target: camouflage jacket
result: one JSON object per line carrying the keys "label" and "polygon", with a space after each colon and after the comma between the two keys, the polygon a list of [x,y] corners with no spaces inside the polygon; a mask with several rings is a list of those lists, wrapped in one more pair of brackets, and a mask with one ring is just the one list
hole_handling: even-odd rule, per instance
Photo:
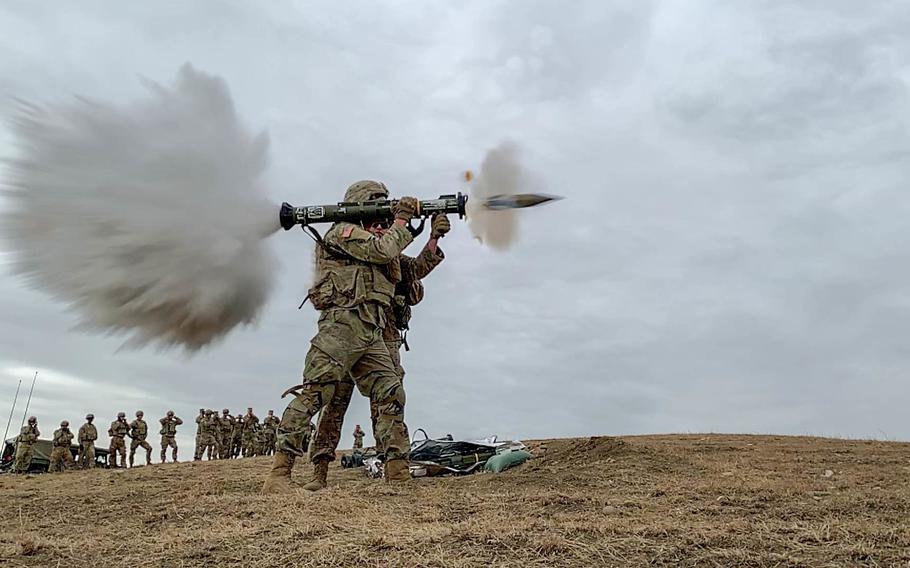
{"label": "camouflage jacket", "polygon": [[177,426],[184,424],[181,418],[175,416],[172,418],[165,417],[160,419],[161,428],[159,433],[163,436],[168,438],[172,438],[176,436]]}
{"label": "camouflage jacket", "polygon": [[26,425],[22,427],[17,440],[20,444],[31,445],[38,441],[40,434],[40,432],[36,426]]}
{"label": "camouflage jacket", "polygon": [[148,428],[147,423],[143,420],[138,418],[133,421],[129,424],[130,430],[129,436],[134,439],[142,441],[146,439],[148,434]]}
{"label": "camouflage jacket", "polygon": [[263,424],[265,428],[274,432],[277,428],[280,423],[280,419],[276,416],[268,416],[264,419]]}
{"label": "camouflage jacket", "polygon": [[206,419],[204,414],[199,414],[201,415],[197,415],[195,421],[197,425],[197,430],[196,435],[199,436],[203,434],[204,427],[203,423]]}
{"label": "camouflage jacket", "polygon": [[218,419],[219,429],[222,438],[227,439],[231,437],[234,426],[234,421],[233,417],[229,416],[223,416]]}
{"label": "camouflage jacket", "polygon": [[71,444],[74,436],[72,432],[67,428],[62,427],[54,431],[53,440],[53,447],[69,447]]}
{"label": "camouflage jacket", "polygon": [[322,244],[316,244],[314,286],[309,290],[308,297],[317,310],[326,310],[334,308],[357,309],[360,319],[383,328],[385,321],[384,311],[371,306],[387,307],[391,305],[395,290],[395,284],[400,278],[400,267],[395,266],[402,250],[413,241],[413,235],[403,226],[395,224],[379,238],[359,226],[349,223],[336,223],[327,231]]}
{"label": "camouflage jacket", "polygon": [[361,429],[355,429],[353,433],[353,437],[358,440],[362,440],[365,436],[365,432]]}
{"label": "camouflage jacket", "polygon": [[128,434],[129,430],[129,425],[124,421],[116,420],[111,423],[108,433],[109,436],[115,438],[123,438]]}
{"label": "camouflage jacket", "polygon": [[78,434],[78,439],[80,443],[89,442],[93,442],[98,439],[98,435],[97,430],[94,424],[86,423],[80,427]]}
{"label": "camouflage jacket", "polygon": [[258,417],[254,414],[246,414],[243,418],[242,425],[242,429],[245,434],[248,430],[252,431],[259,423]]}
{"label": "camouflage jacket", "polygon": [[411,307],[422,301],[423,289],[421,280],[431,273],[445,258],[443,251],[438,246],[434,253],[425,247],[417,257],[399,256],[400,268],[400,280],[396,282],[395,293],[391,305],[385,308],[385,324],[383,328],[383,340],[388,341],[401,341],[401,332],[408,329],[411,316]]}
{"label": "camouflage jacket", "polygon": [[214,436],[218,428],[218,421],[217,417],[207,416],[209,417],[203,417],[199,423],[198,434],[202,436]]}

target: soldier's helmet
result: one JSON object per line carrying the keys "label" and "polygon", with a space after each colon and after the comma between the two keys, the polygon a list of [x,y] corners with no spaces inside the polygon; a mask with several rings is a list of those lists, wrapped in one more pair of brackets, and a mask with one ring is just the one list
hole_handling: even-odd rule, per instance
{"label": "soldier's helmet", "polygon": [[37,422],[37,418],[34,416],[30,416],[28,419],[28,423],[31,424],[36,424]]}
{"label": "soldier's helmet", "polygon": [[199,411],[200,414],[204,414],[205,410],[204,408],[200,408]]}
{"label": "soldier's helmet", "polygon": [[94,415],[90,413],[86,415],[85,419],[88,421],[90,421],[94,419]]}
{"label": "soldier's helmet", "polygon": [[388,189],[383,183],[371,180],[361,180],[350,185],[345,192],[344,201],[349,202],[377,201],[387,199],[389,195]]}
{"label": "soldier's helmet", "polygon": [[229,409],[226,408],[222,411],[225,416],[229,415],[230,413]]}
{"label": "soldier's helmet", "polygon": [[61,420],[60,426],[65,428],[69,426],[69,422],[67,420],[63,420],[62,422]]}
{"label": "soldier's helmet", "polygon": [[175,413],[171,410],[170,410],[165,414],[169,417],[173,417]]}
{"label": "soldier's helmet", "polygon": [[135,414],[137,418],[142,418],[144,415],[143,411],[139,410],[135,412]]}
{"label": "soldier's helmet", "polygon": [[119,419],[125,419],[126,415],[125,412],[118,412],[117,417]]}
{"label": "soldier's helmet", "polygon": [[270,415],[270,416],[274,414],[274,411],[272,410],[268,410],[268,415]]}
{"label": "soldier's helmet", "polygon": [[213,411],[209,409],[205,411],[205,415],[209,416],[213,414]]}

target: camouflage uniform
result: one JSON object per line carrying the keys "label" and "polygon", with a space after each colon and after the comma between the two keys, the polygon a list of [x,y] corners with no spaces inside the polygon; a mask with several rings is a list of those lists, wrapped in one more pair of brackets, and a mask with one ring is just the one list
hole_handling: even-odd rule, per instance
{"label": "camouflage uniform", "polygon": [[178,426],[183,424],[183,420],[174,415],[173,411],[169,411],[166,416],[160,419],[161,428],[159,433],[161,434],[161,463],[165,463],[166,459],[166,448],[172,447],[172,458],[174,462],[177,462],[178,447],[175,439]]}
{"label": "camouflage uniform", "polygon": [[152,448],[147,441],[148,429],[147,423],[143,419],[143,414],[141,411],[136,413],[136,419],[129,424],[130,430],[129,435],[131,439],[129,457],[129,464],[131,468],[134,463],[134,456],[137,448],[141,447],[146,450],[146,465],[151,465],[151,458]]}
{"label": "camouflage uniform", "polygon": [[[363,441],[365,434],[359,425],[357,425],[353,433],[354,441],[353,445],[353,449],[363,449]],[[337,398],[337,392],[335,397],[333,397],[332,402],[334,403]],[[319,438],[319,433],[317,433],[317,441]]]}
{"label": "camouflage uniform", "polygon": [[30,417],[27,424],[21,428],[20,434],[17,439],[17,446],[13,471],[17,473],[27,473],[33,457],[33,444],[38,440],[40,433],[37,427],[37,421],[35,417]]}
{"label": "camouflage uniform", "polygon": [[203,423],[205,419],[205,409],[199,409],[199,414],[197,415],[195,420],[197,427],[195,438],[194,459],[196,461],[200,460],[203,452],[202,444],[203,438],[202,434],[204,429]]}
{"label": "camouflage uniform", "polygon": [[108,463],[109,467],[118,467],[117,462],[117,453],[120,453],[120,463],[119,467],[126,468],[126,449],[124,439],[129,432],[129,425],[126,421],[125,417],[125,413],[118,413],[118,419],[111,423],[108,433],[110,440]]}
{"label": "camouflage uniform", "polygon": [[[444,260],[445,256],[442,250],[437,247],[435,251],[426,246],[417,257],[399,256],[401,278],[396,287],[396,293],[390,306],[386,307],[386,323],[382,331],[382,337],[400,381],[403,381],[405,373],[401,364],[400,349],[404,342],[402,331],[407,329],[410,316],[410,307],[420,302],[423,296],[422,280]],[[335,452],[340,440],[343,425],[343,421],[355,387],[353,380],[345,380],[338,384],[330,401],[322,410],[318,421],[314,449],[311,458],[314,462],[321,460],[333,461],[336,457]],[[378,451],[383,451],[377,431],[377,421],[379,414],[379,409],[375,401],[370,401],[371,421]],[[362,435],[358,441],[356,434],[354,448],[363,448]]]}
{"label": "camouflage uniform", "polygon": [[79,453],[77,460],[80,467],[84,469],[95,467],[95,447],[94,443],[98,437],[97,429],[91,421],[95,417],[90,414],[86,416],[87,422],[80,427],[78,434],[78,441],[80,446]]}
{"label": "camouflage uniform", "polygon": [[279,418],[273,415],[272,411],[269,411],[268,415],[263,422],[263,433],[264,437],[263,444],[263,455],[273,455],[275,448],[277,433],[277,428],[280,422]]}
{"label": "camouflage uniform", "polygon": [[241,447],[243,457],[250,457],[255,455],[255,432],[259,422],[259,418],[254,414],[250,408],[247,413],[243,418]]}
{"label": "camouflage uniform", "polygon": [[224,409],[223,414],[218,420],[218,429],[219,433],[218,442],[218,457],[221,459],[227,459],[231,457],[231,447],[234,425],[234,419],[230,414],[228,409]]}
{"label": "camouflage uniform", "polygon": [[238,414],[234,419],[233,424],[230,453],[232,458],[236,458],[241,456],[242,448],[242,444],[243,416]]}
{"label": "camouflage uniform", "polygon": [[199,452],[195,459],[200,460],[204,453],[208,460],[215,459],[216,449],[216,433],[218,429],[217,417],[213,416],[214,412],[207,410],[202,421],[200,423],[198,451]]}
{"label": "camouflage uniform", "polygon": [[[313,338],[305,361],[302,384],[289,390],[295,397],[284,411],[278,430],[276,457],[263,491],[283,490],[295,457],[304,455],[308,441],[311,418],[330,401],[339,387],[351,378],[364,396],[368,396],[378,409],[377,435],[386,449],[386,457],[397,472],[405,468],[409,444],[404,418],[405,393],[395,365],[383,340],[382,330],[387,326],[387,313],[395,295],[395,283],[401,280],[400,254],[413,240],[413,236],[398,220],[406,221],[413,215],[416,199],[400,199],[395,208],[396,222],[380,237],[354,224],[337,222],[326,233],[315,252],[315,283],[307,295],[314,307],[320,311],[317,334]],[[386,198],[388,193],[384,186],[376,182],[366,181],[353,184],[344,195],[346,203]]]}
{"label": "camouflage uniform", "polygon": [[56,472],[75,467],[75,462],[72,457],[71,446],[74,435],[69,429],[69,422],[63,421],[59,429],[55,430],[53,437],[53,447],[50,458],[49,472]]}

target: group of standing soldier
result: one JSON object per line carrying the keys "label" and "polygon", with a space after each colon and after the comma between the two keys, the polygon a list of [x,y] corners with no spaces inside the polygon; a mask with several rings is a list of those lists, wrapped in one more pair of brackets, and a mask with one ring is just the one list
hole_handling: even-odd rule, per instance
{"label": "group of standing soldier", "polygon": [[[94,423],[94,415],[90,413],[85,416],[86,421],[75,436],[70,429],[68,420],[63,420],[53,435],[49,467],[50,473],[74,468],[87,469],[95,467],[95,444],[98,438],[98,431]],[[135,413],[135,419],[128,423],[124,412],[119,412],[115,421],[112,422],[108,430],[110,440],[107,466],[114,468],[127,468],[126,438],[130,437],[129,452],[129,466],[133,467],[137,448],[146,450],[146,465],[151,465],[152,448],[148,441],[148,425],[144,418],[144,412],[140,410]],[[17,446],[13,471],[17,473],[27,473],[33,457],[33,446],[38,441],[40,434],[36,417],[31,415],[16,440]],[[177,462],[176,428],[184,422],[173,411],[169,411],[160,419],[161,451],[161,463],[166,462],[166,448],[172,448],[172,461]],[[75,437],[79,448],[76,460],[72,458],[71,447]]]}
{"label": "group of standing soldier", "polygon": [[279,421],[271,409],[261,422],[249,407],[246,414],[232,416],[229,409],[223,409],[220,417],[215,410],[200,408],[196,419],[197,429],[195,443],[194,460],[200,460],[205,456],[208,460],[271,455],[275,452],[277,428]]}
{"label": "group of standing soldier", "polygon": [[[249,407],[246,414],[233,417],[228,409],[224,409],[222,416],[211,410],[201,409],[196,419],[197,427],[194,460],[201,460],[204,455],[210,459],[220,459],[272,455],[275,450],[278,419],[270,409],[262,422]],[[87,414],[76,436],[70,429],[68,420],[62,421],[53,436],[49,468],[50,473],[75,468],[86,469],[95,467],[95,444],[98,439],[98,433],[93,414]],[[148,441],[149,430],[143,411],[138,410],[132,422],[127,422],[125,412],[119,412],[107,431],[110,441],[107,465],[112,468],[122,468],[134,466],[136,452],[140,448],[145,450],[145,465],[152,465],[152,447]],[[26,474],[32,461],[34,444],[38,441],[40,434],[36,417],[30,416],[16,440],[17,444],[13,472]],[[177,429],[184,421],[169,410],[160,420],[161,449],[160,458],[161,464],[167,462],[167,451],[170,447],[172,461],[177,463],[178,449],[176,439]],[[79,447],[77,458],[73,459],[71,447],[75,438]],[[126,438],[130,438],[128,459]]]}

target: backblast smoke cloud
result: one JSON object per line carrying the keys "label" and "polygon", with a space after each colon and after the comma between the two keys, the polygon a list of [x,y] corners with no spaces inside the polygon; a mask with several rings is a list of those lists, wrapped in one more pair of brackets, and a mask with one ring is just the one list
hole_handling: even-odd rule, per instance
{"label": "backblast smoke cloud", "polygon": [[267,164],[268,139],[264,133],[254,136],[240,124],[225,82],[185,65],[171,88],[148,82],[149,98],[126,107],[81,99],[52,106],[22,105],[13,123],[20,154],[9,162],[3,225],[6,249],[14,252],[14,269],[31,284],[71,306],[83,328],[126,335],[126,346],[180,346],[194,351],[220,338],[238,325],[254,322],[274,285],[275,261],[263,239],[278,229],[277,207],[267,200],[260,178]]}

